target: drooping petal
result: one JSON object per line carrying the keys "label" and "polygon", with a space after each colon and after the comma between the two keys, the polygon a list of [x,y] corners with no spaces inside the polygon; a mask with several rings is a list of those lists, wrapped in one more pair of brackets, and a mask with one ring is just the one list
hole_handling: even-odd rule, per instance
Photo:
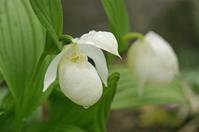
{"label": "drooping petal", "polygon": [[57,72],[57,68],[60,61],[62,57],[63,53],[62,52],[56,56],[49,65],[46,72],[44,80],[44,85],[43,92],[46,91],[49,86],[55,81]]}
{"label": "drooping petal", "polygon": [[97,31],[99,32],[94,31],[90,31],[89,33],[83,35],[79,38],[74,39],[73,42],[79,44],[83,44],[90,45],[100,48],[104,50],[120,57],[119,53],[118,52],[118,45],[117,41],[115,37],[112,33],[104,31]]}
{"label": "drooping petal", "polygon": [[102,83],[94,67],[87,61],[78,63],[70,61],[62,61],[61,59],[61,62],[59,66],[59,79],[60,87],[62,91],[69,99],[78,104],[84,107],[89,107],[93,105],[99,100],[102,95],[103,90]]}
{"label": "drooping petal", "polygon": [[66,46],[65,46],[62,51],[62,52],[57,55],[52,61],[49,65],[46,72],[44,80],[44,85],[43,92],[46,91],[49,86],[55,81],[57,73],[58,67],[58,65],[60,61],[64,54],[71,53],[66,51],[69,51],[70,47],[74,46],[71,44]]}
{"label": "drooping petal", "polygon": [[98,73],[102,80],[105,85],[106,86],[107,86],[108,72],[108,70],[106,60],[104,55],[102,51],[99,49],[93,46],[89,45],[79,45],[80,50],[83,52],[94,61],[95,65],[96,68]]}

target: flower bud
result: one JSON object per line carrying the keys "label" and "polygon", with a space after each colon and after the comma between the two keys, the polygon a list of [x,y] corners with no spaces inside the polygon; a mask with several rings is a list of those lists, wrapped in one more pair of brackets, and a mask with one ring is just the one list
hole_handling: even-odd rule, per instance
{"label": "flower bud", "polygon": [[175,75],[179,74],[178,73],[178,63],[177,58],[173,50],[169,44],[168,42],[167,42],[157,34],[153,32],[149,32],[145,37],[144,40],[139,40],[134,43],[130,48],[129,53],[128,51],[127,61],[130,68],[131,69],[135,72],[141,82],[162,83],[168,83],[174,79]]}

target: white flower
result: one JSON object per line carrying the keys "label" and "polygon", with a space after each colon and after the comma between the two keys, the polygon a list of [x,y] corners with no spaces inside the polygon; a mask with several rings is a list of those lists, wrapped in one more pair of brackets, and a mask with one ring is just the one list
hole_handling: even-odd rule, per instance
{"label": "white flower", "polygon": [[[112,33],[99,31],[100,32],[93,31],[88,32],[90,33],[85,34],[79,38],[72,39],[72,44],[65,46],[61,53],[56,56],[50,64],[47,70],[44,81],[44,87],[43,92],[55,81],[56,77],[58,71],[59,82],[62,92],[70,99],[74,102],[85,107],[91,106],[97,102],[102,95],[103,91],[102,81],[107,86],[108,71],[105,57],[101,49],[105,50],[115,55],[119,56],[117,40]],[[95,63],[95,67],[88,61],[88,57],[92,59]]]}
{"label": "white flower", "polygon": [[152,32],[147,33],[143,40],[139,40],[134,43],[129,50],[127,59],[129,67],[134,70],[134,71],[137,75],[140,81],[141,85],[146,82],[157,83],[168,83],[174,79],[174,78],[178,73],[178,63],[177,58],[171,46],[161,37],[157,34],[151,31]]}

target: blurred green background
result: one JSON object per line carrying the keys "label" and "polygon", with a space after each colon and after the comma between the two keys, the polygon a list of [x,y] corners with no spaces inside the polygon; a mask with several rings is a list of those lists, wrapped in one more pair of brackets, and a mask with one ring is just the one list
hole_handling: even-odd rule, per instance
{"label": "blurred green background", "polygon": [[[126,0],[126,3],[130,19],[131,27],[131,31],[146,33],[151,30],[152,30],[158,33],[170,43],[176,52],[179,60],[180,67],[182,74],[185,74],[185,78],[189,81],[190,85],[194,88],[195,92],[199,91],[199,76],[198,78],[199,68],[199,4],[198,0],[130,0]],[[109,132],[129,132],[136,131],[143,132],[166,131],[195,132],[199,131],[199,125],[198,114],[193,114],[189,112],[183,112],[188,114],[188,116],[177,115],[182,111],[186,111],[186,106],[171,104],[172,105],[156,106],[146,106],[134,109],[120,110],[112,111],[109,123]],[[64,18],[64,33],[71,34],[75,37],[79,36],[90,30],[108,30],[109,27],[107,18],[103,9],[100,0],[63,0]]]}

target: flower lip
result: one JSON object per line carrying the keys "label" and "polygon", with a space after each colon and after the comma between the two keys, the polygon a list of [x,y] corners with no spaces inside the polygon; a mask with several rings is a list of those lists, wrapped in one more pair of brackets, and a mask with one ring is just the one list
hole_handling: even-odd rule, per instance
{"label": "flower lip", "polygon": [[89,107],[97,102],[102,95],[103,87],[102,88],[102,83],[95,69],[88,61],[84,61],[83,63],[77,64],[78,63],[62,60],[61,61],[59,68],[59,79],[60,87],[64,94],[70,99],[74,102],[85,107]]}

